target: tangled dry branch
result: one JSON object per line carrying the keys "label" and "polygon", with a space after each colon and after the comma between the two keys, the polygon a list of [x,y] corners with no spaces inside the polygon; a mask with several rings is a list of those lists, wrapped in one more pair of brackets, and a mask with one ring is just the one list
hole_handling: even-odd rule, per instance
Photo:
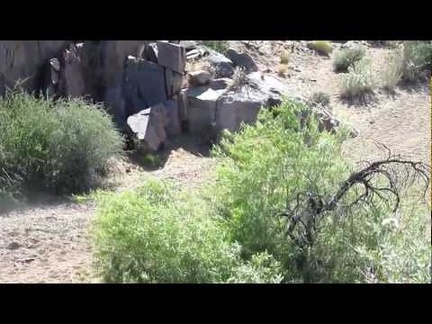
{"label": "tangled dry branch", "polygon": [[[431,167],[423,162],[416,162],[402,159],[398,156],[392,155],[389,149],[384,144],[376,144],[387,150],[388,154],[387,159],[374,162],[366,162],[367,166],[358,171],[351,174],[340,186],[333,195],[320,195],[314,192],[302,192],[297,194],[296,201],[294,208],[285,210],[278,215],[288,217],[287,234],[298,247],[302,248],[313,245],[316,238],[320,217],[338,209],[344,209],[346,215],[350,215],[349,210],[354,206],[360,203],[367,204],[375,208],[374,202],[375,196],[389,204],[393,202],[393,212],[396,212],[400,205],[401,195],[401,190],[406,186],[420,180],[424,183],[424,194],[426,194],[430,183]],[[362,189],[355,192],[356,198],[349,204],[342,204],[342,199],[351,190],[356,187]]]}

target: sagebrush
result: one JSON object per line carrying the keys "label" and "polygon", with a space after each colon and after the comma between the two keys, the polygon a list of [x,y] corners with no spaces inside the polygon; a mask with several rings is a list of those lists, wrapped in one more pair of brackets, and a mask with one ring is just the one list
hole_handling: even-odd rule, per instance
{"label": "sagebrush", "polygon": [[387,55],[386,62],[387,63],[384,68],[382,75],[382,85],[384,89],[390,91],[394,91],[395,88],[401,80],[403,75],[404,65],[404,56],[402,48],[399,48],[392,51]]}
{"label": "sagebrush", "polygon": [[122,144],[121,137],[115,128],[110,116],[98,106],[90,105],[80,100],[66,100],[54,101],[42,99],[36,99],[29,94],[18,92],[9,92],[4,99],[0,101],[0,163],[0,185],[5,195],[13,196],[43,190],[58,194],[64,194],[78,192],[96,186],[107,171],[109,159],[121,152]]}
{"label": "sagebrush", "polygon": [[351,48],[343,49],[335,52],[333,56],[333,67],[336,72],[347,72],[349,67],[350,67],[356,62],[360,60],[364,57],[365,53],[365,47],[361,45],[356,45]]}
{"label": "sagebrush", "polygon": [[425,78],[430,76],[430,72],[432,65],[432,41],[404,41],[403,44],[403,62],[402,79],[407,82],[414,82]]}
{"label": "sagebrush", "polygon": [[341,86],[341,96],[345,98],[352,99],[360,99],[365,98],[365,96],[372,93],[376,85],[374,76],[372,72],[370,60],[364,58],[361,60],[356,62],[348,68],[348,74],[341,75],[342,79]]}

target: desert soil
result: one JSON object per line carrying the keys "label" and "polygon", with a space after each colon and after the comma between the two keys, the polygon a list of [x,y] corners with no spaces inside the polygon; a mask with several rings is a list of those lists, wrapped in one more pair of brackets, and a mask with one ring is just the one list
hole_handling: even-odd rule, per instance
{"label": "desert soil", "polygon": [[[359,106],[350,106],[338,98],[340,76],[332,71],[331,59],[309,52],[293,52],[290,56],[288,76],[279,78],[288,85],[293,92],[306,97],[317,91],[322,91],[330,95],[333,112],[341,121],[349,123],[358,130],[360,136],[346,141],[343,148],[343,154],[352,161],[375,160],[385,156],[383,152],[372,143],[376,141],[383,143],[395,153],[407,158],[430,163],[431,152],[431,101],[428,86],[412,89],[398,89],[392,96],[378,90],[374,99],[367,104]],[[96,206],[90,202],[80,204],[65,201],[56,203],[33,205],[0,214],[0,282],[40,283],[57,282],[67,283],[78,282],[100,282],[93,270],[92,250],[90,236],[91,220],[95,214]],[[162,168],[153,171],[145,170],[126,159],[116,162],[116,174],[111,181],[116,184],[116,190],[126,190],[138,186],[144,177],[151,176],[170,179],[190,187],[194,187],[211,180],[212,173],[215,163],[211,158],[205,156],[205,149],[194,142],[193,138],[185,136],[172,143],[171,151],[166,162]],[[252,53],[262,71],[276,75],[280,51],[290,48],[286,42],[267,42],[259,44],[260,48]],[[379,48],[369,48],[366,54],[372,58],[374,71],[380,72],[385,64],[387,49]],[[269,59],[268,50],[276,54]]]}

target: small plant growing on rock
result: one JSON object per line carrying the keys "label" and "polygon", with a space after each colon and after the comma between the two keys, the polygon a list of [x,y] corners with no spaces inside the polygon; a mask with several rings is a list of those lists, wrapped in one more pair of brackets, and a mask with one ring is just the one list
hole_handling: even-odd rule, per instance
{"label": "small plant growing on rock", "polygon": [[349,67],[352,66],[356,62],[360,60],[364,57],[365,53],[365,48],[360,45],[353,46],[355,47],[345,49],[335,52],[333,59],[333,67],[336,72],[347,72]]}
{"label": "small plant growing on rock", "polygon": [[240,67],[236,67],[234,71],[234,73],[232,77],[233,81],[230,87],[230,89],[236,89],[241,87],[244,85],[248,84],[248,82],[247,73],[245,69]]}
{"label": "small plant growing on rock", "polygon": [[341,96],[348,99],[362,98],[366,95],[372,92],[374,87],[374,81],[371,68],[370,61],[366,59],[361,60],[356,62],[352,66],[348,68],[348,74],[342,75],[342,87]]}
{"label": "small plant growing on rock", "polygon": [[326,41],[315,41],[307,43],[308,48],[313,50],[323,55],[330,55],[333,49],[331,43]]}

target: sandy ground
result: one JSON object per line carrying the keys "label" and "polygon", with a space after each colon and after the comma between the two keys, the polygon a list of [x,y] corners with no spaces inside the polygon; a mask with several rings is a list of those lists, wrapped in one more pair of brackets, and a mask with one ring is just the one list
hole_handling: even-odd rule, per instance
{"label": "sandy ground", "polygon": [[[307,97],[318,90],[329,93],[334,114],[343,121],[352,124],[359,132],[359,136],[344,143],[344,156],[355,161],[380,159],[386,154],[373,145],[373,140],[383,143],[395,153],[410,159],[430,162],[431,146],[431,104],[429,91],[427,86],[412,90],[399,88],[393,96],[378,91],[374,99],[366,105],[358,106],[350,106],[338,98],[340,76],[332,71],[331,59],[317,55],[311,52],[294,52],[290,56],[288,76],[281,79],[295,92]],[[92,255],[89,232],[90,225],[96,209],[93,203],[78,204],[70,202],[60,202],[56,204],[35,205],[0,215],[0,282],[98,282],[92,271]],[[176,142],[163,168],[152,171],[146,171],[128,161],[118,162],[117,172],[114,180],[118,190],[125,190],[137,186],[143,177],[150,175],[173,180],[192,187],[209,181],[215,164],[213,160],[200,154],[202,147],[194,147],[193,140],[186,137]],[[290,47],[284,42],[265,42],[255,49],[254,57],[262,70],[270,69],[270,73],[275,74],[279,59],[278,55],[271,56],[259,54],[270,50],[277,54]],[[384,64],[387,49],[370,48],[366,54],[372,58],[374,71],[379,71]]]}

